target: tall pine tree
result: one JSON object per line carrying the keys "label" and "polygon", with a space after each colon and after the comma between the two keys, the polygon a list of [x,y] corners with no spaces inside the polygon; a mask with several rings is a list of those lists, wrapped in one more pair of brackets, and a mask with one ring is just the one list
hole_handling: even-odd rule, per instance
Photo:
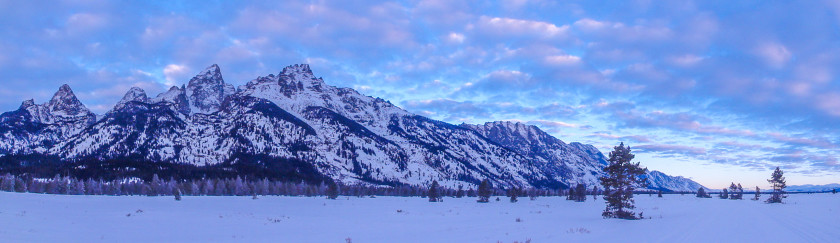
{"label": "tall pine tree", "polygon": [[489,202],[489,197],[491,196],[492,192],[492,185],[489,181],[488,179],[484,179],[479,186],[478,191],[478,195],[479,199],[477,201],[481,203],[485,203]]}
{"label": "tall pine tree", "polygon": [[440,202],[441,200],[439,185],[437,181],[435,180],[434,180],[431,185],[427,193],[428,199],[429,197],[429,202]]}
{"label": "tall pine tree", "polygon": [[786,182],[782,172],[778,166],[770,177],[772,178],[767,180],[772,186],[772,193],[770,198],[765,202],[770,203],[782,203],[783,193],[784,193],[783,189],[786,188]]}
{"label": "tall pine tree", "polygon": [[599,179],[604,189],[604,198],[606,202],[606,208],[601,215],[606,218],[634,219],[638,219],[632,209],[635,209],[633,197],[634,185],[643,185],[647,184],[646,178],[639,177],[647,173],[647,169],[640,167],[639,163],[630,163],[634,157],[629,146],[625,147],[623,142],[618,146],[614,147],[614,151],[610,152],[609,157],[609,165],[602,170],[607,174]]}

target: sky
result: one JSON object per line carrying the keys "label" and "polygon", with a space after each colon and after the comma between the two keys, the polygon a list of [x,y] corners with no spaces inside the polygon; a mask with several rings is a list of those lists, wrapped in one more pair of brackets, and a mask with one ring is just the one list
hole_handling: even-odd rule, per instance
{"label": "sky", "polygon": [[0,0],[0,108],[2,112],[16,110],[25,99],[46,103],[61,84],[69,84],[86,107],[99,114],[109,111],[130,87],[140,87],[153,96],[173,85],[181,85],[210,64],[219,64],[226,82],[239,86],[259,76],[279,73],[285,66],[305,62],[330,85],[354,88],[362,93],[387,100],[414,113],[455,124],[508,120],[535,125],[564,141],[593,144],[606,154],[622,141],[630,147],[643,167],[689,178],[711,188],[724,188],[732,182],[768,188],[766,180],[777,165],[784,171],[789,185],[839,183],[840,171],[840,74],[835,69],[840,66],[840,1],[542,1],[538,0],[484,1],[449,1],[443,0],[384,2],[352,1],[24,1]]}

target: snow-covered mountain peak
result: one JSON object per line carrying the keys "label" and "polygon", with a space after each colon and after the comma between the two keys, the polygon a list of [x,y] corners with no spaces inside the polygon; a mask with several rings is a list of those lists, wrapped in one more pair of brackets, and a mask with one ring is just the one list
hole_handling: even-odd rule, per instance
{"label": "snow-covered mountain peak", "polygon": [[293,64],[295,65],[290,65],[286,67],[282,70],[281,75],[289,75],[297,73],[302,74],[307,74],[311,76],[314,76],[309,65],[307,64]]}
{"label": "snow-covered mountain peak", "polygon": [[[508,143],[525,142],[538,144],[542,144],[548,142],[557,142],[562,144],[563,142],[552,137],[540,129],[536,126],[514,121],[494,121],[492,122],[487,122],[482,125],[463,124],[461,125],[477,131],[485,136],[492,137],[496,137],[500,139],[502,143]],[[550,141],[541,141],[543,140],[552,140]]]}
{"label": "snow-covered mountain peak", "polygon": [[21,104],[20,109],[25,109],[29,107],[35,106],[34,99],[30,99],[23,101]]}
{"label": "snow-covered mountain peak", "polygon": [[129,102],[135,101],[140,102],[148,102],[148,98],[144,90],[138,87],[132,87],[117,104],[118,105],[114,106],[118,108],[125,104]]}
{"label": "snow-covered mountain peak", "polygon": [[47,105],[48,110],[52,115],[57,116],[66,117],[85,116],[91,113],[78,99],[73,92],[69,85],[65,84],[64,83],[54,95]]}
{"label": "snow-covered mountain peak", "polygon": [[220,69],[215,63],[198,74],[190,80],[186,87],[186,95],[191,113],[198,113],[209,114],[218,111],[225,97],[234,94],[237,90],[230,84],[226,84],[223,79]]}
{"label": "snow-covered mountain peak", "polygon": [[221,74],[220,67],[216,64],[212,64],[199,73],[198,72],[197,76],[210,78],[211,77],[217,77],[217,79],[221,79]]}
{"label": "snow-covered mountain peak", "polygon": [[324,85],[326,85],[322,79],[315,77],[313,73],[308,64],[296,64],[285,67],[282,72],[278,76],[281,85],[292,86],[296,85],[300,88],[305,88],[316,91],[322,91]]}
{"label": "snow-covered mountain peak", "polygon": [[186,97],[185,90],[185,86],[177,87],[179,86],[172,86],[169,90],[156,96],[155,98],[149,99],[149,103],[153,104],[157,104],[163,102],[169,103],[174,105],[175,110],[185,115],[190,115],[190,108],[189,103]]}

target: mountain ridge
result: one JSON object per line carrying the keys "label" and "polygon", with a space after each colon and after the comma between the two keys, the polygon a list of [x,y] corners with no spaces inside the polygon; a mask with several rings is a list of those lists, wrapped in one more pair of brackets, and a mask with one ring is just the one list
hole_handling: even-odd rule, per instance
{"label": "mountain ridge", "polygon": [[[566,188],[577,184],[598,185],[597,179],[607,160],[594,146],[577,143],[566,143],[544,132],[535,126],[509,122],[489,122],[482,125],[454,125],[413,114],[382,99],[363,95],[352,89],[327,85],[322,78],[316,78],[308,64],[287,65],[280,73],[258,77],[237,88],[225,82],[218,65],[213,64],[193,77],[186,85],[176,86],[150,99],[142,89],[133,88],[109,111],[98,119],[77,100],[68,85],[63,85],[49,103],[33,110],[34,101],[25,101],[19,110],[0,114],[0,135],[6,142],[0,143],[0,154],[9,155],[37,154],[58,157],[63,161],[136,159],[151,162],[184,164],[201,167],[238,166],[260,160],[251,158],[270,158],[280,161],[296,161],[292,167],[307,171],[304,167],[310,167],[322,176],[346,183],[365,183],[385,185],[423,185],[437,179],[443,186],[475,185],[485,178],[502,187],[521,186],[548,188]],[[47,120],[57,116],[77,118],[74,123],[44,123],[34,118],[33,113]],[[258,162],[254,166],[265,168],[285,165]]]}

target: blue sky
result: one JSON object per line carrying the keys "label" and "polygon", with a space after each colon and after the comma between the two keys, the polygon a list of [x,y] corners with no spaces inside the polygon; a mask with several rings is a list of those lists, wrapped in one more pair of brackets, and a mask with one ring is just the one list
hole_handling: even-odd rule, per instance
{"label": "blue sky", "polygon": [[0,111],[14,111],[25,98],[44,103],[61,84],[69,83],[85,105],[100,114],[109,110],[132,85],[155,95],[172,85],[180,85],[209,64],[219,63],[226,81],[239,86],[260,75],[279,72],[287,64],[306,63],[329,84],[354,88],[365,94],[384,98],[415,113],[453,123],[480,123],[496,120],[516,120],[535,125],[567,142],[578,141],[596,145],[605,153],[622,141],[630,145],[643,165],[666,173],[688,177],[715,189],[733,182],[765,188],[772,169],[781,166],[791,184],[840,183],[840,72],[840,3],[833,1],[569,1],[565,2],[520,0],[492,2],[424,1],[382,2],[348,1],[204,1],[200,2],[32,1],[0,1]]}

